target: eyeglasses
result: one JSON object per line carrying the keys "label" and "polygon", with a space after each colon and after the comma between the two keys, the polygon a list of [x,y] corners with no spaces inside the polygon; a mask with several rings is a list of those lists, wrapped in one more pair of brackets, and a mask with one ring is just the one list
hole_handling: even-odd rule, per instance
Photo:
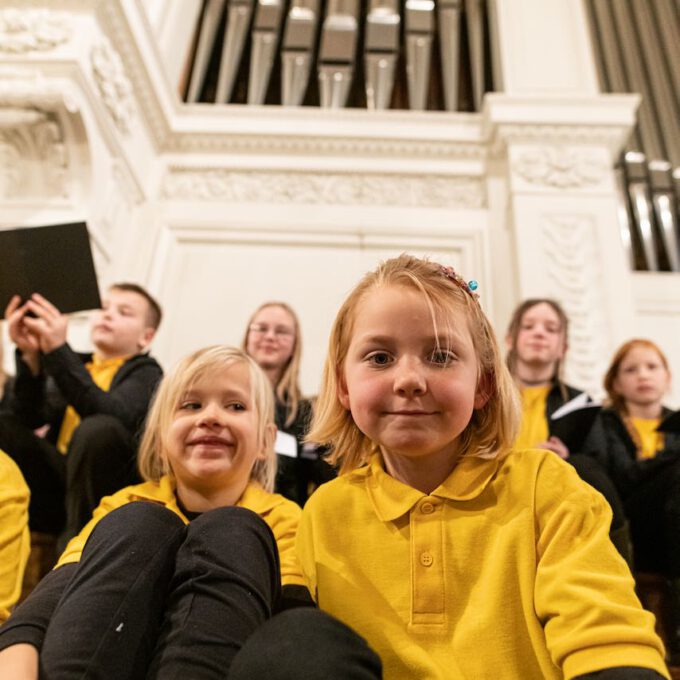
{"label": "eyeglasses", "polygon": [[278,326],[273,328],[265,324],[251,324],[249,327],[249,331],[258,335],[265,335],[272,331],[275,337],[278,339],[290,338],[294,336],[294,331],[288,328]]}

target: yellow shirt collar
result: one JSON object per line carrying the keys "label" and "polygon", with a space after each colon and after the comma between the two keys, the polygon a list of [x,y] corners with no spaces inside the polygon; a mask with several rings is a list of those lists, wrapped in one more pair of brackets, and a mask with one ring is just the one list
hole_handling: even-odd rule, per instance
{"label": "yellow shirt collar", "polygon": [[[161,503],[181,516],[184,517],[177,503],[176,488],[176,483],[173,477],[169,475],[163,475],[157,484],[152,482],[141,485],[137,488],[132,500],[143,500]],[[236,505],[251,510],[257,514],[262,515],[270,511],[277,504],[278,498],[275,494],[267,493],[258,483],[251,480]]]}
{"label": "yellow shirt collar", "polygon": [[[410,511],[426,494],[395,479],[385,472],[380,454],[375,452],[371,457],[367,466],[358,469],[350,474],[359,477],[364,477],[369,497],[379,518],[383,521],[392,521]],[[430,496],[459,501],[468,501],[480,495],[494,476],[499,466],[498,458],[490,460],[473,457],[467,457],[462,459],[443,483],[432,492]]]}

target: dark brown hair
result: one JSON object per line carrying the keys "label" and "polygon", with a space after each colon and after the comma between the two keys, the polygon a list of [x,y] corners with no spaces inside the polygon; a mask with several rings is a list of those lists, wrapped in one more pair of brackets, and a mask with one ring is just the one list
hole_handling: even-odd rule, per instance
{"label": "dark brown hair", "polygon": [[[506,362],[512,376],[516,379],[517,354],[516,346],[524,315],[532,308],[540,304],[546,304],[552,308],[559,320],[565,343],[567,342],[569,322],[567,315],[560,303],[551,298],[529,298],[520,303],[515,309],[508,326],[507,335],[510,341],[510,347],[507,353]],[[564,400],[568,400],[568,394],[565,386],[562,381],[562,362],[557,360],[552,380],[554,384],[558,386]]]}
{"label": "dark brown hair", "polygon": [[159,303],[143,288],[137,284],[126,282],[116,283],[110,286],[110,290],[118,290],[135,293],[144,298],[147,303],[148,308],[146,320],[147,325],[153,329],[157,330],[162,319],[162,310]]}

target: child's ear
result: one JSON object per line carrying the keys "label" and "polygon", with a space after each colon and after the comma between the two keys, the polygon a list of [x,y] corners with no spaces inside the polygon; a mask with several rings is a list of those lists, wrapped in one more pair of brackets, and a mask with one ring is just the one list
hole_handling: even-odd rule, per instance
{"label": "child's ear", "polygon": [[141,351],[147,348],[153,339],[156,333],[156,329],[151,327],[144,328],[144,330],[137,343],[140,351]]}
{"label": "child's ear", "polygon": [[510,333],[507,333],[505,337],[505,342],[506,350],[510,352],[513,348],[513,341]]}
{"label": "child's ear", "polygon": [[271,450],[274,446],[275,440],[276,440],[277,428],[274,423],[268,423],[265,429],[263,446],[257,457],[258,460],[265,460],[267,456],[266,452]]}
{"label": "child's ear", "polygon": [[478,382],[474,400],[474,409],[477,410],[483,408],[488,402],[492,394],[494,386],[493,378],[488,373],[481,376]]}
{"label": "child's ear", "polygon": [[341,369],[340,371],[338,371],[336,376],[337,388],[337,395],[338,399],[343,407],[348,411],[350,410],[350,401],[345,378],[344,373]]}

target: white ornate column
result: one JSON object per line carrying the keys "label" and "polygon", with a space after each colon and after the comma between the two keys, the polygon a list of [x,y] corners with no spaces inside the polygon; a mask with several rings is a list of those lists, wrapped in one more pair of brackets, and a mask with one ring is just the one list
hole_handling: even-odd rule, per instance
{"label": "white ornate column", "polygon": [[599,392],[601,375],[614,346],[634,331],[632,276],[619,233],[618,206],[614,180],[613,165],[633,125],[637,99],[635,95],[605,96],[566,100],[492,95],[487,98],[485,113],[492,153],[505,168],[509,203],[509,225],[515,265],[518,300],[530,297],[554,297],[563,304],[571,320],[569,359],[566,378],[578,386]]}

